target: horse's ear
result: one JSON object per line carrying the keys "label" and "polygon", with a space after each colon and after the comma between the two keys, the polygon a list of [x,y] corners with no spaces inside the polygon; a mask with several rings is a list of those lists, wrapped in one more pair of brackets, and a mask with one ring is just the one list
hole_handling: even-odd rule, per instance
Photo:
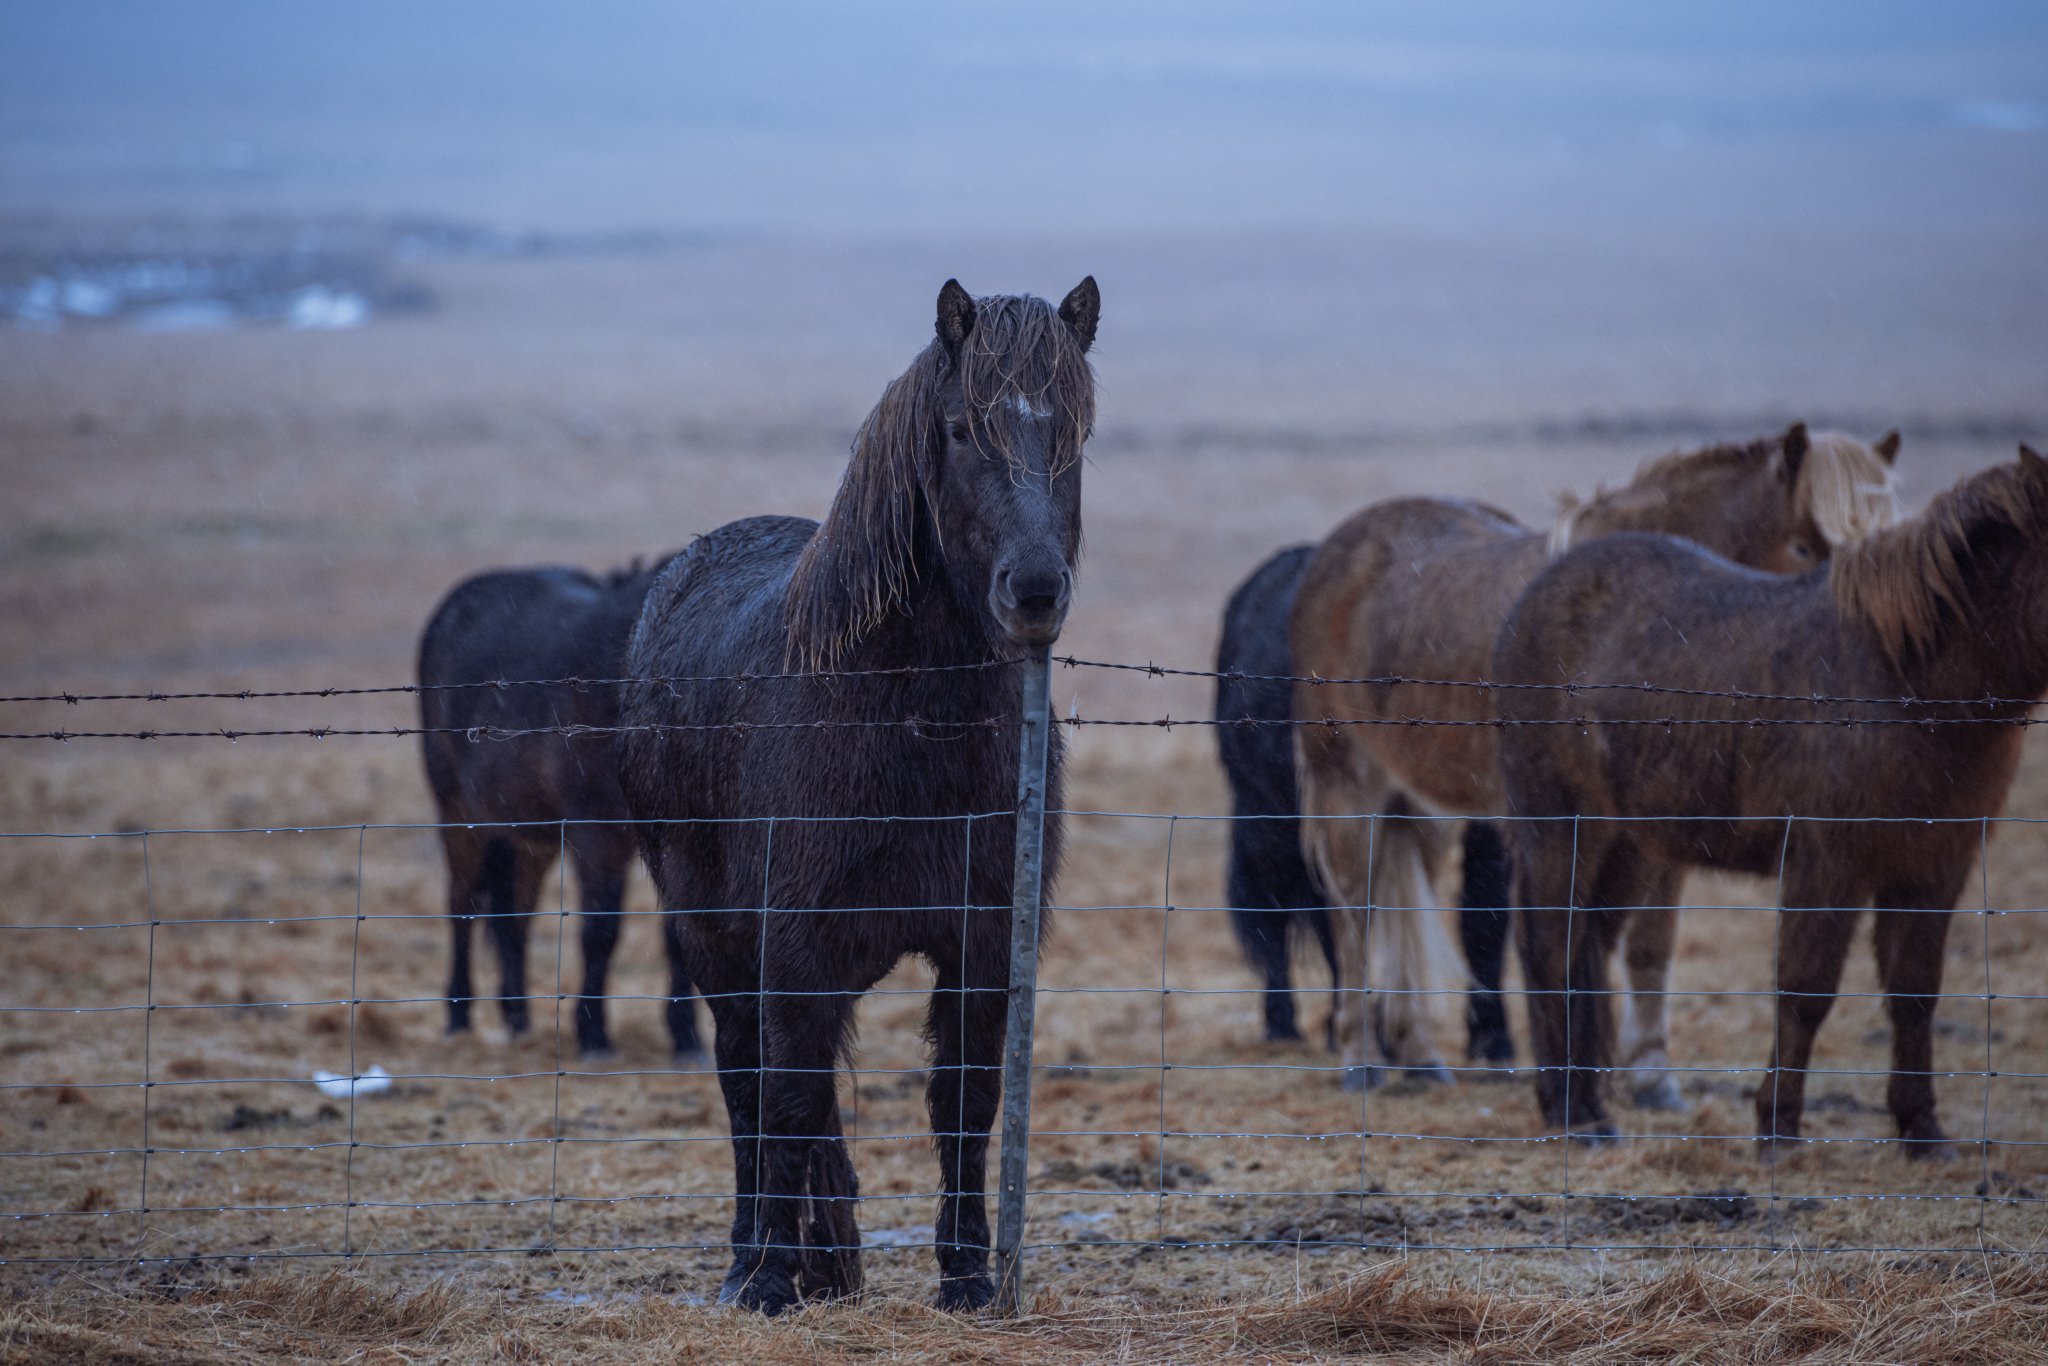
{"label": "horse's ear", "polygon": [[935,330],[951,358],[957,360],[961,347],[977,319],[973,299],[955,279],[949,279],[941,289],[937,302]]}
{"label": "horse's ear", "polygon": [[1896,458],[1901,445],[1901,433],[1895,428],[1886,433],[1874,446],[1873,450],[1888,467],[1895,465]]}
{"label": "horse's ear", "polygon": [[1098,288],[1091,274],[1082,280],[1065,298],[1059,308],[1059,316],[1073,331],[1084,353],[1091,349],[1099,319],[1100,301]]}
{"label": "horse's ear", "polygon": [[2023,472],[2029,476],[2037,479],[2048,475],[2048,461],[2024,442],[2018,446],[2019,463]]}
{"label": "horse's ear", "polygon": [[1795,485],[1802,463],[1810,448],[1810,443],[1806,424],[1802,421],[1793,423],[1783,436],[1780,475],[1787,485]]}

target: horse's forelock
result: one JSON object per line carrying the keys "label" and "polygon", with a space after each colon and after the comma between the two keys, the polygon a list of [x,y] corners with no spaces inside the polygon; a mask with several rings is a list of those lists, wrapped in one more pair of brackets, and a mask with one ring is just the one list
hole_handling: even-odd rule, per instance
{"label": "horse's forelock", "polygon": [[1868,445],[1843,433],[1826,431],[1813,434],[1799,473],[1795,495],[1802,510],[1809,514],[1832,548],[1840,548],[1900,521],[1896,473]]}
{"label": "horse's forelock", "polygon": [[1830,561],[1830,585],[1839,611],[1869,627],[1894,660],[1932,651],[1937,645],[1945,615],[1960,610],[1965,595],[1971,536],[1993,525],[2003,525],[2034,539],[2048,534],[2048,489],[2022,465],[2006,464],[1972,475],[1934,498],[1917,518],[1874,532],[1838,550]]}
{"label": "horse's forelock", "polygon": [[973,410],[975,434],[1014,465],[1019,461],[1017,438],[1023,423],[1049,421],[1054,424],[1050,471],[1056,474],[1075,462],[1094,425],[1094,389],[1092,373],[1078,338],[1050,304],[1032,296],[993,296],[976,300],[976,320],[959,357],[964,398]]}

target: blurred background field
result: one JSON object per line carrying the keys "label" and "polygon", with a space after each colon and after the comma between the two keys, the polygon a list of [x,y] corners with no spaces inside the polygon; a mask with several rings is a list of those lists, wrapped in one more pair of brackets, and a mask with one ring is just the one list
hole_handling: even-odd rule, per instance
{"label": "blurred background field", "polygon": [[[0,21],[0,691],[349,687],[406,682],[418,628],[449,585],[486,566],[652,557],[738,515],[823,512],[860,416],[927,338],[938,285],[1057,296],[1090,272],[1104,291],[1082,581],[1062,653],[1206,668],[1227,591],[1270,551],[1397,493],[1478,496],[1542,525],[1560,491],[1623,481],[1642,458],[1808,420],[1872,438],[1897,425],[1908,504],[2048,433],[2048,24],[2024,6],[1461,7],[929,8],[371,5],[330,12],[102,3],[12,12]],[[719,1251],[524,1254],[527,1248],[716,1243],[731,1215],[722,1110],[710,1079],[667,1071],[652,920],[629,921],[616,982],[619,1059],[556,1083],[555,1037],[441,1039],[442,875],[429,831],[150,837],[146,886],[139,838],[0,843],[1,923],[210,922],[139,930],[10,931],[0,1004],[207,1006],[102,1016],[0,1013],[1,1106],[0,1214],[0,1254],[7,1288],[216,1284],[246,1262],[73,1268],[22,1259],[511,1247],[511,1255],[369,1258],[373,1276],[410,1287],[449,1271],[510,1296],[706,1293]],[[1069,792],[1074,808],[1206,819],[1077,819],[1047,985],[1115,989],[1046,998],[1034,1148],[1035,1204],[1033,1282],[1153,1306],[1291,1294],[1409,1255],[1417,1273],[1499,1290],[1594,1290],[1670,1266],[1668,1254],[1402,1252],[1552,1241],[1899,1248],[1867,1259],[1948,1273],[1971,1259],[1929,1248],[2040,1249],[2042,1182],[2048,1024],[2037,995],[2048,957],[2041,915],[1957,918],[1936,1060],[1961,1072],[1940,1093],[1963,1160],[1911,1169],[1883,1146],[1880,1003],[1847,996],[1823,1033],[1817,1145],[1770,1173],[1750,1156],[1744,1076],[1703,1074],[1683,1116],[1624,1118],[1657,1138],[1571,1163],[1570,1189],[1665,1200],[1654,1208],[1572,1199],[1524,1084],[1346,1098],[1325,1068],[1327,1054],[1261,1044],[1253,995],[1175,995],[1250,988],[1220,910],[1225,792],[1209,734],[1081,732]],[[411,740],[0,741],[0,827],[21,832],[384,824],[432,818]],[[880,1290],[928,1293],[928,1237],[934,1176],[915,1094],[917,995],[879,995],[864,1006],[860,1078],[845,1087]],[[1767,1048],[1768,910],[1696,909],[1684,921],[1674,1035],[1682,1065],[1757,1067]],[[7,706],[7,730],[405,725],[406,697]],[[1212,704],[1202,680],[1059,670],[1054,705],[1095,717],[1198,717]],[[1974,910],[2048,907],[2047,826],[2000,828]],[[347,1066],[350,1035],[340,1000],[359,990],[354,1054],[404,1078],[348,1114],[304,1079]],[[138,1159],[43,1154],[139,1144],[146,1013],[153,1145],[260,1152],[152,1157],[146,1221]],[[2007,814],[2048,819],[2048,758],[2035,740]],[[1695,879],[1692,904],[1768,908],[1769,886]],[[551,965],[558,917],[541,917],[534,960]],[[180,1214],[179,1205],[324,1208]],[[1845,990],[1873,989],[1860,943]],[[1791,1202],[1887,1192],[1939,1199]],[[1446,1138],[1357,1140],[1367,1127]]]}

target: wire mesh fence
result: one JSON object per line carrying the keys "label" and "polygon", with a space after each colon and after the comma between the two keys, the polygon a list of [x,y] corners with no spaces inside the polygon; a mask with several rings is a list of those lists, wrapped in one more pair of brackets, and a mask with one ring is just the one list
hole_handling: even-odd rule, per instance
{"label": "wire mesh fence", "polygon": [[[1808,1070],[1806,1148],[1766,1165],[1754,1153],[1753,1101],[1770,1063],[1776,1007],[1774,946],[1785,912],[1778,887],[1715,876],[1690,883],[1663,998],[1679,1111],[1629,1109],[1625,1058],[1602,1063],[1620,1141],[1592,1149],[1553,1129],[1537,1107],[1527,1031],[1511,1067],[1463,1059],[1464,983],[1391,987],[1379,966],[1353,992],[1362,1011],[1408,991],[1435,1032],[1455,1085],[1398,1075],[1364,1092],[1345,1090],[1346,1060],[1323,1049],[1316,1008],[1304,1044],[1260,1038],[1261,986],[1242,967],[1217,875],[1226,817],[1211,811],[1074,809],[1059,812],[1068,851],[1036,980],[1035,1048],[997,1128],[994,1193],[1019,1196],[1018,1247],[1035,1276],[1153,1258],[1201,1268],[1238,1258],[1285,1266],[1397,1255],[1543,1255],[1584,1260],[1698,1250],[1994,1257],[2041,1250],[2040,1156],[2048,1147],[2048,996],[2038,991],[2048,938],[2038,880],[2045,822],[2008,816],[1975,821],[1981,865],[1947,942],[1931,1077],[1957,1157],[1908,1162],[1885,1104],[1890,1017],[1859,950]],[[524,1255],[619,1257],[683,1293],[710,1294],[733,1248],[734,1166],[725,1095],[710,1059],[672,1056],[657,1024],[673,1002],[658,957],[660,911],[643,894],[625,910],[628,945],[604,1005],[616,1024],[614,1057],[577,1056],[578,901],[565,857],[533,922],[532,1030],[512,1035],[485,999],[469,1035],[444,1039],[446,922],[434,822],[8,833],[0,1051],[5,1061],[3,1262],[15,1267],[344,1259],[429,1264]],[[932,1063],[919,1038],[938,979],[929,964],[904,963],[863,996],[857,1045],[837,1077],[838,1126],[862,1180],[858,1217],[871,1260],[912,1280],[939,1244],[931,1138],[949,1127],[923,1104]],[[1444,914],[1366,896],[1358,915]],[[1632,987],[1572,984],[1629,1012]],[[1010,917],[1020,908],[959,905],[961,919]],[[1325,992],[1311,955],[1299,963],[1305,997]],[[973,826],[1007,811],[950,816],[971,848]],[[1368,829],[1441,817],[1358,815]],[[738,909],[769,918],[810,912],[764,905]],[[565,850],[574,822],[547,823]]]}

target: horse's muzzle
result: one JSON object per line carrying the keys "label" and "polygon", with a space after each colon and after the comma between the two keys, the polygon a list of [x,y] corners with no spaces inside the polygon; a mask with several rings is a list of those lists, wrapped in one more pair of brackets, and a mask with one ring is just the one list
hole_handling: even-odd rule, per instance
{"label": "horse's muzzle", "polygon": [[1051,561],[1032,564],[1004,564],[995,572],[989,595],[990,607],[999,625],[1013,643],[1023,646],[1042,646],[1057,641],[1071,602],[1073,574],[1066,565]]}

